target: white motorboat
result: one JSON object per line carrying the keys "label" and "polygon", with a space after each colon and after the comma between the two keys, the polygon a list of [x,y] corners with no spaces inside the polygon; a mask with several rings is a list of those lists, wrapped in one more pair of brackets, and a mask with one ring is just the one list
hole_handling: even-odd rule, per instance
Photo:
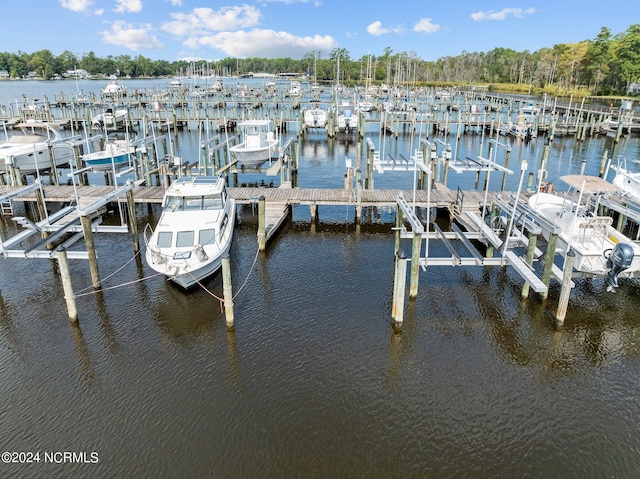
{"label": "white motorboat", "polygon": [[118,124],[123,122],[126,119],[128,111],[126,108],[115,109],[111,108],[107,108],[103,113],[98,114],[91,119],[92,127],[97,129],[108,128],[116,128]]}
{"label": "white motorboat", "polygon": [[[626,275],[640,271],[640,246],[612,226],[613,220],[610,216],[595,216],[582,202],[582,198],[587,195],[596,195],[615,190],[615,186],[600,178],[582,175],[571,175],[560,178],[581,193],[577,201],[554,194],[539,192],[531,196],[528,202],[530,208],[559,229],[556,248],[566,253],[571,249],[575,252],[574,270],[595,275],[606,275],[609,288],[617,288],[617,278],[622,273]],[[549,240],[550,231],[543,229],[544,238]]]}
{"label": "white motorboat", "polygon": [[347,100],[343,100],[337,107],[337,122],[339,131],[349,132],[357,127],[357,115],[351,102]]}
{"label": "white motorboat", "polygon": [[82,159],[86,166],[98,171],[110,170],[113,168],[118,168],[126,164],[127,165],[131,163],[132,157],[135,153],[135,148],[128,137],[128,134],[123,138],[115,138],[113,135],[108,137],[102,149],[82,155]]}
{"label": "white motorboat", "polygon": [[147,245],[145,256],[147,264],[154,270],[165,275],[174,283],[185,289],[189,288],[217,272],[220,268],[223,256],[229,251],[232,242],[236,213],[235,199],[228,199],[224,178],[217,176],[187,176],[177,179],[167,190],[164,196],[161,216],[155,229],[148,239],[145,230],[145,241]]}
{"label": "white motorboat", "polygon": [[16,133],[0,143],[0,172],[6,172],[10,166],[19,170],[21,174],[30,174],[49,169],[54,165],[57,167],[65,165],[74,159],[74,153],[73,146],[60,136],[58,132],[48,123],[32,123],[21,126]]}
{"label": "white motorboat", "polygon": [[624,193],[638,202],[640,202],[640,172],[633,172],[628,169],[625,161],[618,161],[617,165],[611,165],[610,167],[616,174],[612,182],[616,186],[621,189]]}
{"label": "white motorboat", "polygon": [[327,111],[319,107],[316,106],[305,110],[304,115],[304,123],[307,128],[325,128],[327,119]]}
{"label": "white motorboat", "polygon": [[106,98],[118,98],[126,96],[126,87],[122,84],[117,81],[118,80],[113,80],[108,83],[105,88],[101,90],[101,97]]}
{"label": "white motorboat", "polygon": [[537,132],[534,124],[523,120],[516,122],[510,122],[507,130],[507,134],[516,138],[523,139],[531,139],[537,137]]}
{"label": "white motorboat", "polygon": [[278,141],[272,132],[272,120],[263,120],[255,119],[241,122],[238,125],[241,131],[241,143],[233,146],[229,149],[240,163],[246,167],[257,167],[266,161],[276,156]]}

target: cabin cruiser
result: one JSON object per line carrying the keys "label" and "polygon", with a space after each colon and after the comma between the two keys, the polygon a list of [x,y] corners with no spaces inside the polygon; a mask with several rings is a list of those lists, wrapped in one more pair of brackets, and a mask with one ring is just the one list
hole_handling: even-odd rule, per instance
{"label": "cabin cruiser", "polygon": [[145,241],[147,245],[145,256],[147,264],[156,271],[163,274],[176,284],[185,289],[191,288],[220,269],[223,256],[228,253],[232,242],[236,213],[235,199],[228,199],[224,179],[219,176],[185,176],[177,179],[166,191],[163,200],[162,213],[155,229],[148,238],[145,230]]}
{"label": "cabin cruiser", "polygon": [[74,153],[73,146],[60,136],[57,130],[45,122],[35,123],[26,123],[19,127],[17,132],[0,143],[0,172],[5,173],[10,167],[19,170],[21,174],[30,174],[52,168],[65,165],[74,160]]}

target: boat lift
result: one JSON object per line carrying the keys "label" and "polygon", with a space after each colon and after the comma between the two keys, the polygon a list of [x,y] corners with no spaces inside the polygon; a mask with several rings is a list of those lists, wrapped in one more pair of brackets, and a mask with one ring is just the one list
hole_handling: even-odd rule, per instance
{"label": "boat lift", "polygon": [[[452,223],[451,231],[446,232],[430,219],[431,201],[431,184],[432,168],[423,161],[417,150],[413,158],[416,168],[428,177],[427,186],[426,225],[418,218],[416,211],[414,183],[414,204],[410,205],[400,194],[397,198],[396,221],[396,274],[394,284],[394,302],[392,313],[395,327],[401,327],[404,289],[403,282],[407,280],[402,271],[408,261],[400,247],[401,239],[413,239],[411,259],[410,288],[409,297],[417,297],[419,269],[426,271],[429,266],[511,266],[524,280],[522,296],[526,297],[531,289],[547,298],[551,277],[562,283],[562,293],[556,316],[559,325],[563,323],[570,291],[575,285],[572,280],[573,274],[573,261],[566,261],[563,269],[554,264],[555,244],[546,248],[554,253],[550,256],[536,247],[536,240],[544,228],[557,235],[559,228],[538,215],[520,200],[524,177],[527,171],[527,161],[522,161],[518,190],[509,197],[498,195],[493,199],[494,210],[505,212],[506,216],[498,220],[503,223],[501,228],[495,228],[485,222],[483,213],[465,212],[467,231],[463,231],[456,223]],[[435,257],[430,254],[429,242],[434,240],[441,241],[449,255]],[[533,262],[544,256],[545,261],[541,278],[533,270]],[[493,171],[491,160],[479,160],[475,165]],[[484,255],[474,244],[476,240],[488,246]],[[515,252],[516,247],[524,247],[525,255]],[[423,255],[421,250],[423,239],[425,244]],[[500,255],[494,256],[496,250]]]}

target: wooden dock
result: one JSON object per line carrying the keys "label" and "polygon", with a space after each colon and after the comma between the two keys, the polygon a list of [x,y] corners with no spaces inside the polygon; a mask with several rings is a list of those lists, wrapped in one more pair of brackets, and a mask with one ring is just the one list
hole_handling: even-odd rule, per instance
{"label": "wooden dock", "polygon": [[[287,205],[330,206],[347,206],[356,204],[356,190],[321,188],[298,188],[282,187],[278,188],[258,187],[229,187],[228,191],[229,197],[235,199],[238,204],[252,204],[263,195],[267,204],[278,203]],[[72,185],[44,186],[44,197],[46,202],[54,202],[67,203],[75,200],[76,191],[79,198],[101,198],[113,192],[114,186],[76,186],[75,191]],[[361,206],[370,206],[387,207],[396,205],[397,195],[402,194],[409,203],[413,201],[413,190],[401,189],[379,189],[371,190],[363,189],[361,193]],[[161,204],[164,193],[163,186],[135,186],[133,190],[134,202],[138,204]],[[438,183],[431,191],[431,206],[439,208],[448,208],[455,204],[459,195],[457,191],[451,190]],[[481,206],[484,200],[484,191],[463,191],[464,207],[476,208]],[[426,190],[416,190],[416,201],[426,207],[427,195]],[[20,201],[36,201],[36,195],[32,192],[14,199]],[[19,189],[19,187],[4,187],[7,194]],[[124,203],[125,198],[118,199]],[[493,195],[489,193],[489,200]]]}

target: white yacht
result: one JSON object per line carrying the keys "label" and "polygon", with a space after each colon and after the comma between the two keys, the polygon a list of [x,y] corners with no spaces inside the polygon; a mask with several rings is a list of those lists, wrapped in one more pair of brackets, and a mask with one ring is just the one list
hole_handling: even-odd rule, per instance
{"label": "white yacht", "polygon": [[247,120],[239,123],[238,126],[241,130],[241,143],[233,146],[229,149],[240,163],[246,167],[257,167],[266,161],[276,156],[278,141],[275,137],[272,128],[272,120],[265,120],[256,119],[254,120]]}
{"label": "white yacht", "polygon": [[236,213],[235,200],[228,198],[223,177],[217,176],[186,176],[178,179],[167,189],[164,196],[161,216],[155,229],[148,239],[145,230],[146,254],[146,262],[154,270],[165,275],[172,281],[184,289],[190,288],[219,270],[223,255],[228,253],[232,242]]}
{"label": "white yacht", "polygon": [[15,133],[0,143],[0,172],[6,172],[10,166],[19,170],[21,174],[32,174],[38,171],[50,169],[52,165],[59,166],[67,164],[74,159],[74,147],[63,138],[59,134],[50,124],[44,123],[35,123],[25,124],[18,129],[19,133]]}

